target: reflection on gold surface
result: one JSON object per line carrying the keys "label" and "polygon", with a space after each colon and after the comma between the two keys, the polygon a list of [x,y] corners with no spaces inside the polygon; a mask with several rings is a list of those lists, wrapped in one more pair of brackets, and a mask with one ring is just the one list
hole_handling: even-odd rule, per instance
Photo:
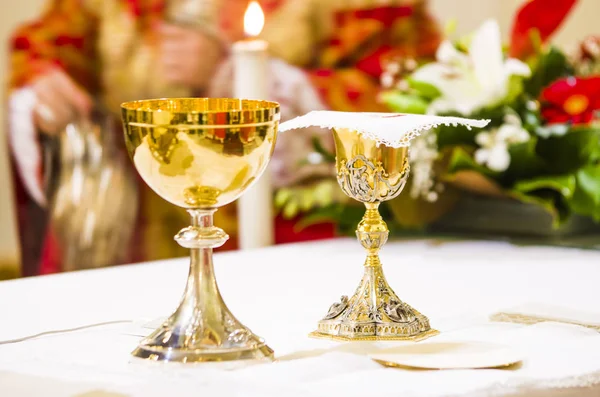
{"label": "reflection on gold surface", "polygon": [[181,230],[175,237],[178,244],[190,250],[190,270],[184,294],[179,306],[163,325],[142,341],[132,354],[137,357],[157,361],[189,362],[271,358],[274,352],[258,337],[236,319],[224,303],[215,280],[212,257],[213,249],[222,246],[229,238],[225,231],[213,224],[213,214],[217,209],[235,200],[263,173],[273,153],[279,121],[279,104],[267,101],[232,99],[181,98],[138,101],[122,104],[122,111],[127,149],[141,177],[158,195],[175,205],[187,209],[192,219],[191,225]]}
{"label": "reflection on gold surface", "polygon": [[235,99],[216,99],[194,98],[140,101],[128,103],[123,106],[123,117],[127,127],[125,136],[128,150],[138,171],[144,180],[157,194],[175,205],[186,208],[216,208],[232,202],[239,197],[265,168],[274,148],[275,134],[279,116],[279,109],[276,103],[264,101],[246,101]]}

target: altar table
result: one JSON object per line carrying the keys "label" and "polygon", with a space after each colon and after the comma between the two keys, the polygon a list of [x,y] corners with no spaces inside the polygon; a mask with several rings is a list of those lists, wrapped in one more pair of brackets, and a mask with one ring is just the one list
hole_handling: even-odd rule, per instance
{"label": "altar table", "polygon": [[[343,294],[352,295],[362,275],[363,250],[355,240],[339,239],[217,254],[214,261],[220,289],[231,311],[275,350],[277,361],[265,364],[226,363],[187,365],[139,361],[128,355],[140,339],[176,308],[186,280],[188,259],[180,259],[0,282],[0,396],[5,397],[38,396],[100,397],[149,396],[469,396],[600,396],[600,333],[589,328],[554,322],[527,325],[491,322],[488,316],[498,310],[525,303],[540,303],[596,313],[600,312],[600,251],[513,245],[502,242],[420,240],[388,243],[381,252],[385,273],[399,297],[430,317],[432,326],[440,331],[439,340],[499,342],[523,350],[525,359],[521,365],[504,369],[466,370],[414,370],[383,367],[358,351],[353,344],[307,338],[331,304]],[[68,330],[16,343],[1,342],[43,332]]]}

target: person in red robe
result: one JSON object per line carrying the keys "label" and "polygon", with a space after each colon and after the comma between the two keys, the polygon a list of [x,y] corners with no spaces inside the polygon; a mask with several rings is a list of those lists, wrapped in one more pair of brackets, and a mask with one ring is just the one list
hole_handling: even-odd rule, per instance
{"label": "person in red robe", "polygon": [[[243,38],[243,16],[248,0],[52,0],[39,19],[20,27],[13,36],[8,97],[9,101],[10,143],[18,190],[18,207],[25,275],[185,255],[185,251],[172,242],[172,236],[188,222],[185,213],[162,201],[138,179],[135,170],[121,159],[124,152],[119,127],[119,104],[126,101],[155,97],[210,96],[231,96],[229,58],[230,43]],[[282,103],[282,114],[288,118],[319,108],[360,111],[385,110],[376,100],[380,75],[387,56],[419,57],[433,54],[440,35],[424,0],[353,1],[335,0],[262,0],[267,22],[262,37],[271,44],[271,98]],[[281,136],[273,163],[278,186],[293,185],[329,172],[321,166],[300,161],[311,151],[310,134]],[[290,233],[289,224],[280,223],[278,241],[332,236],[331,224],[311,235]],[[235,206],[219,210],[216,222],[235,237]],[[96,147],[105,148],[99,166],[93,162]],[[116,139],[106,138],[111,129]]]}

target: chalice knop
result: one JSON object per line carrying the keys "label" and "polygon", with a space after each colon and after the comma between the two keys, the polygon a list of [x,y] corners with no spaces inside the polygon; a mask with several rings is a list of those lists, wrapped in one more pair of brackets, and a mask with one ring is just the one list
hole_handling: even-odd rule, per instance
{"label": "chalice knop", "polygon": [[175,237],[176,242],[190,250],[190,268],[185,291],[178,308],[160,327],[142,341],[132,354],[137,357],[158,361],[195,362],[271,358],[274,352],[263,341],[235,318],[223,301],[216,282],[213,269],[213,249],[224,244],[229,237],[223,230],[213,225],[213,214],[218,208],[235,200],[261,176],[273,153],[280,116],[280,109],[278,103],[258,100],[190,98],[145,100],[123,103],[122,109],[126,146],[136,168],[143,179],[159,196],[177,206],[187,209],[191,217],[191,225],[181,230]]}
{"label": "chalice knop", "polygon": [[387,242],[389,231],[378,210],[380,203],[397,197],[405,186],[409,173],[409,146],[395,148],[383,145],[353,129],[347,128],[333,128],[335,144],[337,181],[346,195],[365,204],[366,211],[356,231],[357,238],[367,252],[363,277],[353,297],[342,296],[341,301],[332,305],[326,315],[318,324],[318,329],[310,336],[347,340],[382,340],[389,339],[420,340],[436,334],[435,330],[431,329],[428,318],[399,299],[386,280],[379,257],[379,250]]}

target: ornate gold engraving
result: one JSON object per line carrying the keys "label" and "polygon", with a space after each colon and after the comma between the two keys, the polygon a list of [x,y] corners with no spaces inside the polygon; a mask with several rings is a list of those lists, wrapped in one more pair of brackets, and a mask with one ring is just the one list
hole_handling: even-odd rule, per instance
{"label": "ornate gold engraving", "polygon": [[398,196],[404,187],[408,178],[410,168],[407,156],[403,163],[404,172],[396,182],[391,181],[381,162],[373,163],[363,155],[358,154],[349,161],[341,160],[338,167],[337,180],[345,194],[364,203],[389,200]]}
{"label": "ornate gold engraving", "polygon": [[379,204],[400,194],[407,180],[409,172],[408,148],[393,148],[381,146],[351,130],[337,128],[334,132],[336,147],[337,179],[345,194],[366,204],[366,212],[356,230],[357,239],[367,251],[367,257],[364,264],[364,275],[354,295],[349,298],[343,296],[340,303],[332,305],[327,314],[319,323],[316,331],[310,336],[346,340],[369,340],[392,339],[420,340],[438,333],[431,329],[428,318],[407,304],[401,301],[389,285],[384,275],[379,257],[379,251],[388,240],[389,231],[378,210]]}

